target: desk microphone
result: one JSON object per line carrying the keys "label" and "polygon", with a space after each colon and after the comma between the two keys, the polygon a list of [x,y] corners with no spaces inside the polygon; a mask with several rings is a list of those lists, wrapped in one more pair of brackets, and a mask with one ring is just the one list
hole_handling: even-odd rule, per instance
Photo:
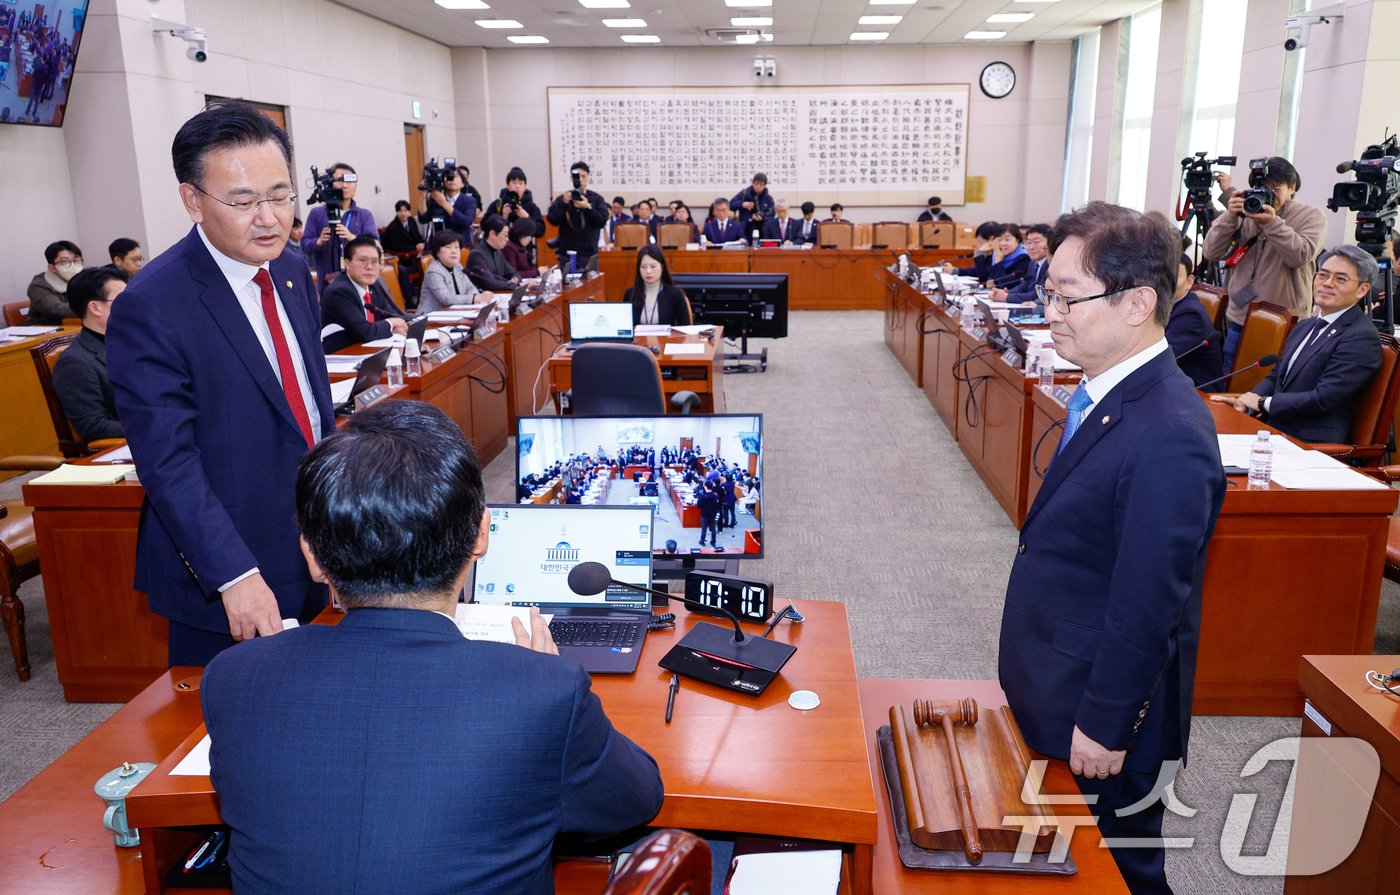
{"label": "desk microphone", "polygon": [[1190,347],[1179,354],[1175,355],[1175,360],[1179,360],[1202,348],[1207,346],[1218,340],[1219,332],[1212,332],[1212,334],[1197,344]]}
{"label": "desk microphone", "polygon": [[1218,378],[1197,386],[1197,390],[1203,390],[1207,387],[1224,381],[1229,379],[1238,373],[1244,372],[1256,368],[1269,367],[1275,365],[1278,361],[1278,356],[1275,354],[1269,354],[1262,357],[1257,361]]}
{"label": "desk microphone", "polygon": [[1025,279],[1026,275],[1024,272],[1014,271],[1009,274],[1000,278],[994,278],[992,281],[997,288],[1003,288],[1008,285]]}
{"label": "desk microphone", "polygon": [[727,617],[732,625],[732,633],[721,626],[704,622],[697,623],[659,662],[660,666],[674,672],[741,693],[756,696],[762,692],[796,651],[795,646],[769,639],[746,637],[740,627],[738,618],[729,611],[672,594],[614,579],[606,566],[597,562],[583,562],[573,567],[568,574],[568,585],[573,592],[582,596],[596,595],[615,585],[636,591],[678,600],[688,606]]}

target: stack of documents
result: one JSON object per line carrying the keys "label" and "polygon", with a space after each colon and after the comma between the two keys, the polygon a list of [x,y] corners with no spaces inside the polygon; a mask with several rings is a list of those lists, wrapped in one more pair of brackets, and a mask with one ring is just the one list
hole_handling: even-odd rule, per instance
{"label": "stack of documents", "polygon": [[[1271,480],[1285,488],[1301,490],[1365,490],[1384,489],[1386,485],[1349,467],[1335,459],[1319,451],[1308,450],[1280,436],[1269,439],[1273,451]],[[1252,447],[1258,435],[1242,434],[1217,435],[1223,466],[1248,469]]]}
{"label": "stack of documents", "polygon": [[654,336],[657,337],[665,337],[671,334],[672,327],[668,325],[641,324],[634,327],[634,335],[638,337]]}
{"label": "stack of documents", "polygon": [[129,473],[134,472],[134,465],[124,464],[86,465],[64,464],[56,469],[30,480],[30,484],[59,485],[112,484],[121,480]]}
{"label": "stack of documents", "polygon": [[38,336],[58,331],[61,327],[38,325],[34,326],[24,325],[19,325],[0,329],[0,343]]}
{"label": "stack of documents", "polygon": [[668,355],[701,355],[705,354],[706,346],[701,343],[685,342],[687,343],[667,343],[664,347],[664,353]]}
{"label": "stack of documents", "polygon": [[728,895],[772,895],[776,893],[805,893],[809,895],[838,892],[841,873],[841,851],[834,850],[794,851],[743,854],[734,858],[732,873],[727,888]]}
{"label": "stack of documents", "polygon": [[325,357],[328,374],[337,374],[356,372],[366,355],[348,355],[332,354]]}

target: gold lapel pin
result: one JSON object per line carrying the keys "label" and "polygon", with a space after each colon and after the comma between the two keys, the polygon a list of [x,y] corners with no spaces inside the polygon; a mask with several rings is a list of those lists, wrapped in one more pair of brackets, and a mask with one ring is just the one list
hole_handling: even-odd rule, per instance
{"label": "gold lapel pin", "polygon": [[289,290],[290,289],[294,288],[293,283],[291,280],[287,280],[289,281],[286,281],[286,286]]}
{"label": "gold lapel pin", "polygon": [[1105,415],[1100,422],[1105,425],[1110,423],[1110,415]]}

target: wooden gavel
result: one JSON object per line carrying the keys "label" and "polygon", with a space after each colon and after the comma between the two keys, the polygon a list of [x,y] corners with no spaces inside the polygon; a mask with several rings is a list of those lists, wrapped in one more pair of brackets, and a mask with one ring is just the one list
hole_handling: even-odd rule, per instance
{"label": "wooden gavel", "polygon": [[964,851],[969,862],[976,864],[981,862],[984,851],[978,836],[978,826],[973,810],[970,789],[954,735],[954,725],[976,726],[978,709],[975,699],[968,697],[960,700],[940,699],[915,699],[913,706],[914,721],[919,726],[942,724],[951,777],[958,805],[960,822],[965,842]]}

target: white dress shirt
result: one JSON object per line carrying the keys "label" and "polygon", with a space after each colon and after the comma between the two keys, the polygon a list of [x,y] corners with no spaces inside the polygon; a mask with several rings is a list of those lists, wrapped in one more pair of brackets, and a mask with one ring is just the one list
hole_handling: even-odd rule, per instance
{"label": "white dress shirt", "polygon": [[1095,406],[1117,385],[1138,369],[1169,348],[1168,341],[1164,337],[1154,344],[1123,360],[1092,379],[1086,377],[1082,382],[1093,403],[1085,409],[1083,418],[1087,419]]}

